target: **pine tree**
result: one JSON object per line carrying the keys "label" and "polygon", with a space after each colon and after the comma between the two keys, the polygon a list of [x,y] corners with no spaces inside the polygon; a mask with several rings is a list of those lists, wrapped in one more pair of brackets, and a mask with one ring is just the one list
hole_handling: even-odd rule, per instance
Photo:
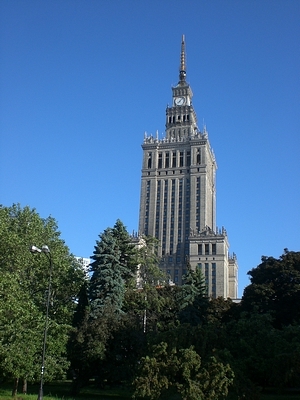
{"label": "pine tree", "polygon": [[157,239],[153,237],[148,236],[143,238],[144,244],[139,248],[138,253],[138,259],[139,269],[138,273],[139,281],[139,287],[144,288],[155,287],[166,283],[166,275],[160,270],[159,265],[158,246],[159,244]]}
{"label": "pine tree", "polygon": [[116,239],[117,243],[120,253],[120,263],[122,264],[124,272],[122,276],[126,283],[133,279],[136,280],[137,264],[138,266],[137,257],[137,251],[136,247],[132,244],[132,240],[125,226],[121,220],[117,219],[117,220],[112,230],[113,237]]}
{"label": "pine tree", "polygon": [[90,287],[91,314],[94,318],[101,315],[105,307],[113,308],[115,312],[120,313],[122,308],[125,290],[125,282],[123,277],[127,270],[121,262],[121,253],[120,248],[111,228],[107,228],[103,233],[99,235],[100,239],[96,244],[92,259],[94,260],[91,264],[91,270],[93,274],[91,278]]}
{"label": "pine tree", "polygon": [[180,319],[182,323],[186,322],[195,325],[200,324],[203,320],[203,314],[205,314],[207,310],[208,305],[207,290],[202,272],[200,268],[196,268],[196,270],[192,270],[190,266],[188,265],[187,273],[184,278],[184,284],[179,292],[179,302],[181,305]]}

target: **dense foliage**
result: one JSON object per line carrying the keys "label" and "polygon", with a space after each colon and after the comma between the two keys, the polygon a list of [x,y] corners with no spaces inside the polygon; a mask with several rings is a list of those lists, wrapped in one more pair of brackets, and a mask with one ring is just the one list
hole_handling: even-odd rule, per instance
{"label": "dense foliage", "polygon": [[100,234],[93,252],[89,279],[85,279],[83,273],[60,237],[55,220],[51,218],[41,219],[35,210],[14,206],[0,208],[0,371],[2,378],[19,378],[34,380],[39,376],[42,338],[45,320],[45,291],[47,287],[49,264],[44,254],[32,256],[27,249],[32,245],[49,245],[54,263],[46,363],[46,379],[61,378],[68,368],[73,377],[73,396],[93,378],[99,387],[115,385],[131,387],[135,398],[157,399],[172,398],[191,400],[245,399],[256,400],[263,389],[270,386],[280,389],[297,386],[300,378],[300,253],[286,250],[280,258],[263,257],[260,265],[249,272],[251,283],[245,290],[240,303],[221,298],[209,299],[201,271],[188,268],[182,287],[169,285],[167,277],[159,270],[158,243],[154,238],[131,238],[121,220]]}
{"label": "dense foliage", "polygon": [[250,311],[256,310],[260,313],[271,313],[274,320],[274,326],[280,328],[292,324],[299,324],[300,320],[300,252],[296,252],[285,250],[283,255],[278,259],[271,257],[262,257],[262,263],[247,273],[250,275],[251,284],[245,290],[243,298],[243,309]]}
{"label": "dense foliage", "polygon": [[45,254],[32,255],[28,249],[33,245],[40,247],[47,245],[51,252],[53,267],[48,327],[47,354],[45,365],[45,379],[63,378],[67,370],[69,363],[66,356],[66,345],[71,327],[76,298],[84,280],[84,273],[60,237],[56,222],[53,218],[42,219],[37,212],[28,207],[22,208],[17,204],[10,207],[0,207],[0,271],[1,275],[0,286],[0,372],[2,377],[29,380],[39,379],[40,372],[42,345],[45,323],[45,300],[47,296],[50,263]]}
{"label": "dense foliage", "polygon": [[[159,270],[159,261],[156,254],[157,242],[150,238],[143,238],[131,256],[135,261],[127,263],[137,266],[138,286],[133,285],[130,273],[125,276],[120,250],[122,241],[130,247],[130,239],[124,232],[120,243],[114,242],[114,254],[118,275],[114,282],[117,287],[122,282],[121,296],[106,309],[105,313],[94,319],[93,306],[95,299],[90,290],[84,337],[90,337],[91,348],[95,349],[91,358],[86,357],[83,364],[92,366],[92,370],[86,369],[86,378],[93,373],[99,378],[99,385],[133,384],[135,398],[157,399],[174,397],[188,400],[197,399],[258,399],[262,389],[268,386],[286,387],[296,385],[300,377],[299,292],[299,280],[300,260],[299,253],[286,251],[278,260],[271,257],[263,257],[260,265],[249,272],[251,283],[247,288],[240,303],[235,303],[228,299],[209,299],[201,271],[188,268],[182,287],[168,285],[167,280]],[[94,253],[94,260],[100,260],[111,254],[111,246],[106,246],[107,234],[113,237],[114,227],[101,234]],[[94,266],[101,266],[101,270],[112,269],[110,262],[94,262],[92,266],[95,276],[90,279],[92,289],[98,273]],[[100,290],[101,295],[107,297],[105,290]],[[123,245],[123,255],[129,253]],[[123,225],[118,220],[119,228]],[[78,331],[83,329],[83,323]]]}

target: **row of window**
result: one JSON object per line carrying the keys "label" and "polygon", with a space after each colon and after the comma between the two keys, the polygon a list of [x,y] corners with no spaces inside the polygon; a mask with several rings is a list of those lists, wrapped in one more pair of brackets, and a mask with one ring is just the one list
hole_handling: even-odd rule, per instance
{"label": "row of window", "polygon": [[183,121],[183,122],[191,120],[190,119],[190,118],[189,114],[182,114],[184,115],[178,114],[177,117],[177,119],[175,115],[167,117],[168,124],[169,123],[174,123]]}
{"label": "row of window", "polygon": [[[182,227],[184,222],[185,229],[184,234],[185,239],[184,250],[185,255],[189,255],[189,244],[188,242],[190,227],[190,180],[186,178],[185,212],[186,210],[185,219],[183,222],[183,179],[179,179],[178,186],[178,193],[176,190],[176,180],[172,179],[170,182],[168,180],[164,180],[164,189],[162,185],[162,179],[157,182],[156,214],[155,217],[155,235],[158,239],[162,228],[162,256],[167,253],[172,254],[174,247],[174,234],[176,230],[178,236],[177,239],[177,243],[181,243],[182,239]],[[149,180],[146,185],[146,196],[145,219],[145,233],[148,234],[149,209],[150,199],[150,189],[151,181]],[[178,195],[178,222],[176,227],[175,225],[175,200]],[[176,263],[181,263],[182,261],[180,254],[180,250],[176,249]],[[167,236],[167,220],[170,220],[170,226]],[[168,236],[170,240],[168,249],[166,249],[167,239]],[[171,206],[168,210],[169,195],[171,202]],[[175,259],[171,258],[167,262],[174,263]],[[163,203],[161,209],[161,197],[163,193]],[[162,227],[160,226],[161,216],[162,212]],[[171,184],[170,191],[169,190],[169,182]]]}
{"label": "row of window", "polygon": [[[185,167],[190,167],[191,163],[191,151],[189,150],[188,151],[184,151],[158,152],[157,169],[170,168]],[[153,153],[148,151],[147,156],[147,168],[149,169],[156,168],[153,162]],[[199,148],[196,150],[195,161],[197,165],[201,164],[201,149]]]}
{"label": "row of window", "polygon": [[151,181],[147,181],[146,192],[146,201],[145,218],[145,224],[144,229],[145,235],[148,235],[148,221],[149,211],[150,193],[150,189]]}
{"label": "row of window", "polygon": [[216,255],[216,243],[208,243],[206,244],[198,244],[198,255]]}
{"label": "row of window", "polygon": [[200,177],[197,177],[196,190],[196,225],[197,230],[200,231]]}

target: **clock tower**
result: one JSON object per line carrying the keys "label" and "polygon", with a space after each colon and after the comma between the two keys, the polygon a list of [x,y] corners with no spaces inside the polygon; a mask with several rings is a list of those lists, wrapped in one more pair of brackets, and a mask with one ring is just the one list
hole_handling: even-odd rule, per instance
{"label": "clock tower", "polygon": [[178,84],[172,88],[172,106],[166,108],[166,127],[164,139],[158,139],[158,133],[154,136],[145,134],[143,147],[143,157],[139,225],[139,234],[156,237],[160,243],[161,268],[165,270],[171,281],[177,284],[181,284],[189,263],[192,268],[201,268],[206,281],[209,295],[213,297],[237,298],[237,261],[235,255],[229,256],[228,250],[229,246],[226,230],[216,228],[216,175],[217,163],[209,142],[208,133],[205,126],[201,132],[197,125],[197,118],[192,103],[193,94],[190,86],[186,80],[186,62],[185,39],[183,35],[181,45],[179,76]]}

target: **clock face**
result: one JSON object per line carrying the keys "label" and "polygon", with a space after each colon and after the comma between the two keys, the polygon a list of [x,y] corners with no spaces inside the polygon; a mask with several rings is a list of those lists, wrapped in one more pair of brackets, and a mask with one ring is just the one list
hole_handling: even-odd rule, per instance
{"label": "clock face", "polygon": [[175,105],[179,106],[184,105],[186,100],[185,99],[184,97],[176,97],[174,101]]}

